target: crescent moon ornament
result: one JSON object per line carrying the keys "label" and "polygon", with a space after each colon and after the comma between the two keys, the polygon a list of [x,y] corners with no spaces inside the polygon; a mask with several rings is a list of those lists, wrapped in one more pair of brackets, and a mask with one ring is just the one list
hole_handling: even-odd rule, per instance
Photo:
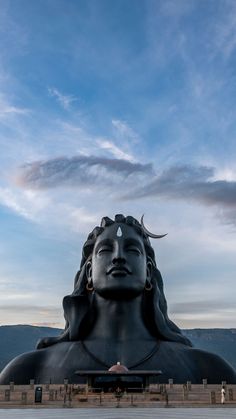
{"label": "crescent moon ornament", "polygon": [[149,237],[159,239],[165,237],[168,233],[161,235],[157,235],[152,233],[148,231],[144,225],[143,219],[144,217],[144,213],[141,218],[141,224],[144,231]]}

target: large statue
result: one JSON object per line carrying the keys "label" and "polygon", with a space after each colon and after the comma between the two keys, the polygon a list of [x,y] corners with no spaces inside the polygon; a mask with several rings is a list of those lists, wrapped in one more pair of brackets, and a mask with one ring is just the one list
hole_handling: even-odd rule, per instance
{"label": "large statue", "polygon": [[230,365],[218,356],[198,349],[194,349],[189,341],[168,317],[166,300],[164,294],[162,277],[156,266],[154,251],[147,236],[155,236],[147,232],[144,226],[131,216],[116,215],[114,221],[107,217],[103,218],[100,227],[96,227],[89,235],[83,247],[81,266],[75,278],[74,289],[72,294],[64,298],[63,303],[66,324],[64,332],[58,338],[45,338],[39,342],[37,350],[22,355],[14,359],[3,371],[0,376],[0,384],[6,384],[13,380],[16,384],[27,384],[32,378],[37,383],[62,383],[66,377],[72,384],[78,382],[77,370],[106,370],[119,361],[130,370],[161,370],[163,374],[159,378],[159,382],[166,383],[170,377],[177,383],[184,383],[188,381],[200,384],[204,378],[210,383],[220,383],[224,381],[236,384],[236,373]]}

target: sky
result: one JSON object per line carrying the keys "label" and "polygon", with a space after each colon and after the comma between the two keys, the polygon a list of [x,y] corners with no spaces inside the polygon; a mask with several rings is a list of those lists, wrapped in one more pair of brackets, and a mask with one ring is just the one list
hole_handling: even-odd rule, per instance
{"label": "sky", "polygon": [[64,327],[62,298],[73,291],[73,280],[80,263],[82,246],[88,234],[104,216],[114,217],[118,212],[140,219],[143,213],[146,227],[156,234],[169,233],[164,239],[152,241],[158,265],[163,277],[170,318],[182,328],[236,327],[236,58],[236,2],[231,0],[56,0],[0,0],[0,315],[0,324],[28,324]]}

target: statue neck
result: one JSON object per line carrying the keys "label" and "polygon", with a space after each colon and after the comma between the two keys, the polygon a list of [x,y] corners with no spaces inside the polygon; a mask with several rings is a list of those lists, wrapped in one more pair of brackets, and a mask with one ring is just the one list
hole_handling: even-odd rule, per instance
{"label": "statue neck", "polygon": [[96,314],[96,320],[91,331],[85,340],[105,340],[109,339],[117,341],[148,340],[153,339],[153,336],[151,335],[144,322],[141,310],[142,299],[141,295],[130,300],[109,300],[99,296],[96,292],[95,296]]}

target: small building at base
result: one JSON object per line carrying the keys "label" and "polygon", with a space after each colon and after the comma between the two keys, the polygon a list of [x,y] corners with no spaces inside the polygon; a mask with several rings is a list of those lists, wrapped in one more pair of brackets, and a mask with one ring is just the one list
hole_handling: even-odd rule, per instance
{"label": "small building at base", "polygon": [[130,370],[125,366],[117,362],[117,364],[112,366],[109,370],[80,370],[75,373],[77,376],[83,378],[84,383],[89,387],[95,390],[110,391],[115,391],[118,389],[127,391],[132,390],[141,391],[149,386],[149,384],[158,382],[157,377],[163,373],[159,370]]}

